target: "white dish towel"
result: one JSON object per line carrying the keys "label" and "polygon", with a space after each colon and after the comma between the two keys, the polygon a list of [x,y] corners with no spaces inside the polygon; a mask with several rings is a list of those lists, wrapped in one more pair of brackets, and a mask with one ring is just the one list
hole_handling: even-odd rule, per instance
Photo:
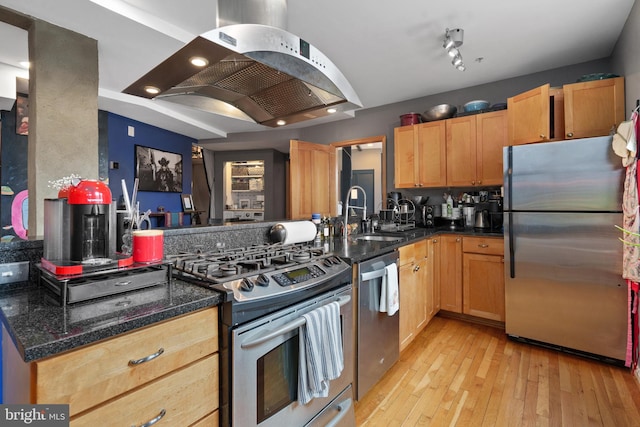
{"label": "white dish towel", "polygon": [[385,274],[382,279],[380,298],[380,312],[387,312],[388,316],[393,316],[398,311],[399,307],[398,273],[396,262],[385,266]]}
{"label": "white dish towel", "polygon": [[329,392],[329,381],[338,378],[341,374],[344,367],[344,363],[340,315],[340,306],[338,302],[332,302],[303,315],[306,321],[299,331],[299,356],[298,401],[302,404],[306,404],[316,397],[327,397]]}

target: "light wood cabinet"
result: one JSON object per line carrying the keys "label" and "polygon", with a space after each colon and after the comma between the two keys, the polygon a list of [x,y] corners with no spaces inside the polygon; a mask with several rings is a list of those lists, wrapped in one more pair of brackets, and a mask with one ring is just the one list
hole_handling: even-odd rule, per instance
{"label": "light wood cabinet", "polygon": [[399,264],[400,320],[400,352],[406,348],[426,325],[429,320],[427,310],[429,297],[427,286],[428,265],[427,260],[427,239],[399,248]]}
{"label": "light wood cabinet", "polygon": [[440,309],[457,313],[462,313],[462,237],[458,235],[441,235],[439,239],[440,258],[439,263],[440,287]]}
{"label": "light wood cabinet", "polygon": [[[22,392],[10,395],[15,401],[3,403],[28,403],[69,404],[71,426],[103,424],[105,420],[121,425],[140,425],[158,416],[162,410],[166,411],[163,418],[173,425],[190,425],[210,415],[217,419],[218,397],[218,343],[217,308],[213,307],[147,327],[55,356],[29,363],[23,362],[17,352],[9,352],[8,366],[18,374],[10,380],[19,384],[29,384]],[[12,386],[5,381],[5,387]]]}
{"label": "light wood cabinet", "polygon": [[625,118],[624,77],[613,78],[563,85],[564,99],[564,116],[565,129],[564,138],[569,139],[609,135],[612,129],[616,128]]}
{"label": "light wood cabinet", "polygon": [[396,188],[414,188],[446,186],[446,141],[445,137],[446,129],[445,121],[437,121],[394,128],[394,175]]}
{"label": "light wood cabinet", "polygon": [[568,84],[560,88],[552,88],[547,84],[517,95],[508,99],[508,135],[509,145],[515,145],[608,135],[612,129],[625,119],[624,77]]}
{"label": "light wood cabinet", "polygon": [[447,186],[476,186],[501,185],[503,181],[502,152],[503,146],[507,145],[507,110],[498,111],[446,120],[446,134]]}
{"label": "light wood cabinet", "polygon": [[427,286],[427,323],[436,315],[440,309],[440,270],[439,266],[440,258],[440,241],[439,237],[427,239],[427,276],[426,280]]}
{"label": "light wood cabinet", "polygon": [[334,216],[337,208],[336,156],[334,147],[295,140],[290,140],[290,163],[288,201],[288,218],[293,219],[309,219],[313,213]]}
{"label": "light wood cabinet", "polygon": [[492,320],[505,322],[504,262],[504,247],[502,238],[473,237],[464,236],[463,241],[463,313]]}

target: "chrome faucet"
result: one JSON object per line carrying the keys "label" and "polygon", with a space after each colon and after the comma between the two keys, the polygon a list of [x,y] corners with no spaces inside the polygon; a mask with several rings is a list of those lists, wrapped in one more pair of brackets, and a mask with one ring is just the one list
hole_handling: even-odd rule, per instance
{"label": "chrome faucet", "polygon": [[[345,208],[344,224],[343,237],[346,240],[348,237],[348,227],[349,209],[362,209],[363,212],[362,217],[364,221],[366,218],[366,208],[367,204],[366,193],[364,189],[361,186],[355,185],[350,187],[347,193],[346,199],[344,204]],[[357,189],[361,190],[363,195],[363,207],[355,206],[350,207],[349,202],[351,198],[351,194],[352,190],[357,190]]]}

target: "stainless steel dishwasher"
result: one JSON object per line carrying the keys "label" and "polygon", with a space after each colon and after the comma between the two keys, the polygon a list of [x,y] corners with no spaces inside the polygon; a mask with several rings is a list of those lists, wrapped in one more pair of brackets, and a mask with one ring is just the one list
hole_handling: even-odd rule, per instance
{"label": "stainless steel dishwasher", "polygon": [[357,268],[357,304],[357,358],[356,399],[360,400],[380,379],[399,358],[399,317],[401,308],[394,315],[390,316],[385,312],[379,312],[382,280],[386,273],[386,267],[394,263],[398,265],[398,252],[394,251],[356,264]]}

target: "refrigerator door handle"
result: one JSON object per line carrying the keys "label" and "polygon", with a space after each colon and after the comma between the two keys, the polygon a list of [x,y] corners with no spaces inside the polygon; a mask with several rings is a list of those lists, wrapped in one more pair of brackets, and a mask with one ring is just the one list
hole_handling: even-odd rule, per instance
{"label": "refrigerator door handle", "polygon": [[508,249],[509,255],[509,261],[510,277],[515,279],[515,256],[513,224],[512,201],[512,182],[513,160],[513,146],[507,146],[507,167],[505,176],[506,180],[508,221],[508,235],[509,245]]}
{"label": "refrigerator door handle", "polygon": [[510,278],[515,278],[515,254],[514,241],[513,220],[513,213],[509,211],[508,215],[509,219],[508,232],[509,248],[508,246],[509,258]]}

